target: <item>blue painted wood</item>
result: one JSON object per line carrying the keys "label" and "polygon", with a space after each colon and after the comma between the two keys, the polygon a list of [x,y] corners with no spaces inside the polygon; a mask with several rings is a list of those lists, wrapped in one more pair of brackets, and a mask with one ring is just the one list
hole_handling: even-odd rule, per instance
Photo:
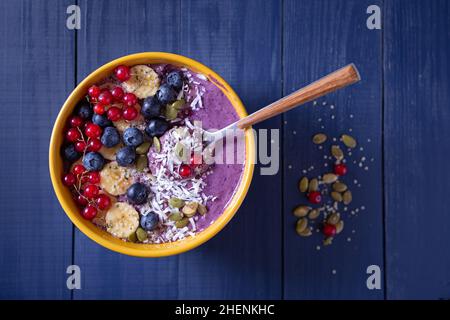
{"label": "blue painted wood", "polygon": [[[281,207],[281,175],[261,176],[259,168],[256,168],[254,178],[248,194],[241,208],[228,226],[209,242],[191,252],[181,255],[179,261],[179,297],[184,299],[281,299],[281,273],[282,235],[280,211]],[[198,60],[212,68],[225,78],[237,92],[249,112],[254,111],[279,98],[281,94],[281,7],[279,1],[236,1],[182,1],[182,28],[181,53]],[[280,117],[257,126],[257,128],[280,128]]]}
{"label": "blue painted wood", "polygon": [[[366,268],[373,263],[383,268],[383,248],[381,150],[381,31],[367,30],[366,25],[366,8],[373,4],[381,5],[381,1],[366,0],[318,1],[303,1],[285,0],[284,5],[284,45],[283,49],[284,93],[287,94],[336,69],[354,61],[360,71],[363,79],[360,83],[319,100],[317,105],[310,103],[285,114],[284,135],[284,201],[285,205],[284,216],[284,298],[289,299],[383,299],[385,289],[369,291],[366,286]],[[304,174],[301,170],[315,167],[305,174],[311,178],[329,172],[333,161],[324,159],[324,155],[330,155],[331,137],[339,138],[342,133],[349,133],[359,141],[359,146],[350,154],[346,152],[349,174],[342,179],[352,189],[354,200],[347,210],[339,209],[345,223],[344,231],[336,237],[331,247],[323,247],[321,242],[322,236],[314,231],[310,238],[301,238],[295,232],[295,218],[290,211],[297,205],[307,203],[306,198],[297,190],[297,183]],[[317,132],[324,132],[330,137],[323,150],[312,144],[311,137]],[[358,165],[362,157],[368,158],[361,169]],[[358,208],[359,212],[352,216],[351,211]],[[363,169],[367,164],[369,171]]]}
{"label": "blue painted wood", "polygon": [[3,239],[0,243],[0,299],[70,299],[70,293],[66,286],[66,267],[71,264],[72,226],[59,205],[53,192],[48,171],[48,151],[51,129],[60,107],[74,85],[73,52],[74,34],[65,27],[65,14],[69,1],[0,1],[0,50],[0,106],[2,114],[0,118],[0,130],[1,134],[0,149],[1,178],[0,191],[0,229]]}
{"label": "blue painted wood", "polygon": [[450,153],[450,128],[448,124],[450,120],[450,65],[449,61],[450,49],[450,3],[446,1],[403,1],[391,0],[386,2],[385,15],[385,64],[385,136],[386,210],[387,240],[386,244],[387,270],[387,298],[392,299],[450,299],[450,257],[448,247],[447,233],[450,228],[450,217],[447,203],[450,177],[447,158]]}

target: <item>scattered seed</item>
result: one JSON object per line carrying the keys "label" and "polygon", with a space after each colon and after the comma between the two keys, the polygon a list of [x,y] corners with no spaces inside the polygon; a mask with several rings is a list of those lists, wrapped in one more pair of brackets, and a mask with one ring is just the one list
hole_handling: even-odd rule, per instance
{"label": "scattered seed", "polygon": [[304,193],[305,192],[308,190],[309,181],[307,177],[303,177],[300,181],[299,184],[299,188],[300,192]]}
{"label": "scattered seed", "polygon": [[334,225],[336,225],[340,220],[340,214],[336,212],[333,212],[333,213],[329,215],[327,219],[327,223]]}
{"label": "scattered seed", "polygon": [[184,206],[185,205],[185,201],[181,199],[175,197],[171,197],[168,202],[171,207],[174,208],[180,208]]}
{"label": "scattered seed", "polygon": [[135,242],[137,241],[137,237],[135,232],[131,233],[128,237],[127,240],[131,242]]}
{"label": "scattered seed", "polygon": [[332,199],[338,202],[342,202],[343,198],[343,195],[342,197],[341,193],[334,191],[332,191],[331,194]]}
{"label": "scattered seed", "polygon": [[346,205],[350,204],[352,200],[352,194],[350,190],[346,190],[348,191],[345,191],[342,197],[343,199],[343,203]]}
{"label": "scattered seed", "polygon": [[183,214],[180,212],[173,212],[168,218],[170,219],[168,220],[175,221],[179,221],[183,218]]}
{"label": "scattered seed", "polygon": [[293,210],[294,217],[295,216],[299,218],[305,217],[311,209],[311,207],[302,205],[298,206]]}
{"label": "scattered seed", "polygon": [[357,144],[356,140],[351,136],[346,134],[343,134],[341,137],[342,140],[345,145],[349,148],[355,148]]}
{"label": "scattered seed", "polygon": [[328,173],[323,175],[322,180],[324,183],[328,184],[335,183],[333,182],[337,181],[338,177],[336,174],[330,173]]}
{"label": "scattered seed", "polygon": [[138,171],[142,171],[148,167],[148,159],[146,155],[139,155],[136,161],[136,168]]}
{"label": "scattered seed", "polygon": [[347,190],[347,185],[341,182],[338,181],[336,182],[332,185],[334,191],[341,192],[343,192]]}
{"label": "scattered seed", "polygon": [[141,242],[147,239],[148,236],[146,231],[141,228],[138,228],[136,231],[136,235],[138,240]]}
{"label": "scattered seed", "polygon": [[322,133],[318,133],[313,136],[312,140],[314,144],[320,144],[324,143],[327,139],[327,136],[326,135]]}
{"label": "scattered seed", "polygon": [[333,237],[328,237],[323,240],[323,245],[326,246],[331,245],[333,240]]}
{"label": "scattered seed", "polygon": [[208,211],[206,206],[202,204],[199,203],[198,205],[198,209],[197,210],[200,215],[205,215],[207,212]]}
{"label": "scattered seed", "polygon": [[189,218],[194,216],[196,214],[198,207],[198,203],[196,202],[190,202],[188,203],[187,203],[183,206],[182,211],[185,216]]}
{"label": "scattered seed", "polygon": [[153,137],[153,145],[156,152],[159,153],[161,150],[161,145],[159,139],[157,137]]}
{"label": "scattered seed", "polygon": [[307,227],[308,223],[308,220],[306,218],[302,218],[298,220],[296,226],[296,231],[299,235],[304,232]]}
{"label": "scattered seed", "polygon": [[185,217],[184,217],[180,220],[175,222],[175,226],[178,228],[182,228],[186,227],[189,222],[189,218]]}
{"label": "scattered seed", "polygon": [[318,218],[319,214],[320,216],[320,211],[318,209],[314,209],[310,211],[308,216],[310,220],[311,219],[313,220],[317,218]]}
{"label": "scattered seed", "polygon": [[309,182],[309,186],[308,191],[310,192],[317,191],[319,187],[319,183],[318,179],[314,178]]}
{"label": "scattered seed", "polygon": [[312,235],[311,229],[310,228],[306,228],[303,232],[299,233],[298,234],[303,237],[307,237]]}
{"label": "scattered seed", "polygon": [[336,224],[336,234],[338,234],[343,230],[344,226],[344,222],[345,221],[341,220]]}
{"label": "scattered seed", "polygon": [[136,148],[136,153],[140,155],[146,155],[151,145],[151,142],[148,141],[143,143],[137,147]]}
{"label": "scattered seed", "polygon": [[342,160],[344,156],[343,152],[340,148],[339,146],[335,145],[334,144],[331,148],[331,153],[338,161]]}
{"label": "scattered seed", "polygon": [[181,142],[177,142],[174,149],[175,155],[179,160],[184,160],[184,146]]}

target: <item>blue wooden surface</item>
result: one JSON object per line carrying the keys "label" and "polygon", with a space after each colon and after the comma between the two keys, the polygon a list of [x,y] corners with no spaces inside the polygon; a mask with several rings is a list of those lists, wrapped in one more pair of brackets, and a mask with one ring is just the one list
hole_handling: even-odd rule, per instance
{"label": "blue wooden surface", "polygon": [[[113,299],[133,298],[138,299],[346,299],[450,298],[450,255],[446,233],[450,226],[450,216],[445,202],[449,181],[446,157],[450,154],[449,100],[450,4],[444,0],[341,0],[155,1],[98,1],[77,0],[82,12],[81,29],[76,33],[65,28],[66,7],[76,1],[8,1],[0,1],[0,108],[1,151],[0,220],[0,298]],[[241,209],[229,225],[213,239],[195,250],[178,256],[159,259],[142,259],[120,255],[98,246],[72,227],[53,194],[47,167],[48,144],[52,125],[60,106],[75,84],[100,65],[122,55],[142,51],[167,51],[183,54],[205,63],[224,77],[237,92],[250,112],[349,62],[357,63],[363,79],[359,84],[319,100],[319,106],[307,105],[257,126],[282,130],[282,168],[277,176],[260,176],[257,167],[250,191]],[[295,235],[291,208],[305,200],[298,194],[296,185],[304,167],[317,166],[310,174],[324,173],[323,152],[310,144],[311,135],[319,131],[336,136],[350,130],[364,149],[355,151],[350,161],[350,180],[357,179],[361,187],[354,186],[354,208],[366,207],[355,216],[346,213],[344,233],[328,248],[321,247],[319,235],[304,240]],[[70,292],[66,287],[66,267],[74,262],[82,269],[82,289]],[[373,4],[381,6],[384,14],[383,30],[368,30],[366,8]],[[366,267],[374,264],[382,268],[382,290],[366,289]],[[351,162],[364,156],[370,170],[366,171]]]}

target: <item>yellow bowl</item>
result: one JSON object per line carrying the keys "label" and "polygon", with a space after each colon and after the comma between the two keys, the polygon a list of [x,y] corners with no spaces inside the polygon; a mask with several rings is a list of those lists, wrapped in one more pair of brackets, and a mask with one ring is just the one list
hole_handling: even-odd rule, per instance
{"label": "yellow bowl", "polygon": [[160,257],[178,254],[197,247],[217,234],[231,219],[239,208],[245,197],[251,182],[254,167],[255,145],[253,134],[250,129],[245,133],[246,147],[246,159],[244,171],[233,197],[224,211],[216,221],[207,228],[195,236],[174,242],[162,244],[138,244],[125,242],[112,236],[94,225],[80,215],[79,210],[73,200],[69,189],[62,184],[61,177],[63,173],[63,162],[60,153],[60,149],[63,142],[63,131],[68,118],[78,101],[86,94],[89,87],[111,74],[117,65],[128,65],[164,63],[187,67],[192,70],[203,74],[216,83],[232,104],[238,114],[241,118],[247,115],[245,108],[237,95],[224,79],[209,68],[194,60],[178,55],[160,52],[145,52],[121,57],[102,66],[93,72],[79,84],[66,100],[56,120],[52,133],[49,152],[49,166],[52,183],[57,197],[70,220],[88,237],[102,246],[117,252],[129,255],[143,257]]}

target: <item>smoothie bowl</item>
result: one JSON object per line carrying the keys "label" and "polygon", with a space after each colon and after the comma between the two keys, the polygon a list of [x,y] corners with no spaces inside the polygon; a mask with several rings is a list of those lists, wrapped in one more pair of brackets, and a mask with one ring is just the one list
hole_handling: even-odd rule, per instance
{"label": "smoothie bowl", "polygon": [[182,56],[166,53],[150,52],[130,55],[115,60],[97,69],[78,85],[65,102],[54,126],[50,144],[49,166],[53,187],[64,210],[74,224],[91,239],[107,248],[125,254],[144,257],[161,257],[185,252],[207,241],[223,228],[235,214],[247,193],[253,173],[254,143],[252,131],[246,130],[243,135],[245,149],[241,151],[243,161],[235,163],[214,163],[213,151],[209,150],[202,138],[202,130],[221,129],[247,115],[246,111],[236,94],[222,78],[204,65]]}

